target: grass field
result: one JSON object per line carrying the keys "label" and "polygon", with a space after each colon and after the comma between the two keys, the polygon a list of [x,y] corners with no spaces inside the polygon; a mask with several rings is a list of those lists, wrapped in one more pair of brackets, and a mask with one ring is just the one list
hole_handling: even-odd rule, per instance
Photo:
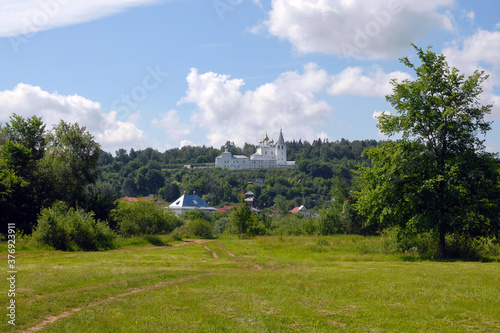
{"label": "grass field", "polygon": [[[8,284],[4,277],[4,289],[1,293],[2,314],[1,331],[52,332],[337,332],[500,332],[500,262],[467,262],[411,261],[400,255],[387,255],[373,251],[381,240],[376,237],[333,236],[319,239],[315,237],[265,237],[253,239],[224,238],[180,246],[153,247],[140,242],[131,242],[118,250],[102,252],[49,252],[18,251],[16,259],[16,326],[7,324]],[[156,239],[160,244],[169,242]],[[4,258],[5,274],[8,269]]]}

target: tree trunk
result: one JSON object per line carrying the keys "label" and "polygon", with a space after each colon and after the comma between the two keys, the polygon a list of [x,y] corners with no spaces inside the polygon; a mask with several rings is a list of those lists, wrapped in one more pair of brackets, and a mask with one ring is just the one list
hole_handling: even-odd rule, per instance
{"label": "tree trunk", "polygon": [[443,231],[439,231],[439,235],[438,250],[438,254],[440,259],[442,259],[446,258],[446,250],[445,237],[446,233]]}

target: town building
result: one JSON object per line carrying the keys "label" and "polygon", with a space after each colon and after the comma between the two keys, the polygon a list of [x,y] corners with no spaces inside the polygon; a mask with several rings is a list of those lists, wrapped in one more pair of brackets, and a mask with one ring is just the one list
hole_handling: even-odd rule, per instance
{"label": "town building", "polygon": [[194,192],[191,196],[185,193],[182,196],[173,202],[168,208],[172,210],[176,215],[180,215],[185,212],[191,210],[198,209],[208,213],[211,213],[217,211],[217,209],[212,207]]}
{"label": "town building", "polygon": [[295,161],[287,161],[287,148],[283,137],[282,130],[280,130],[279,140],[276,143],[268,138],[267,133],[265,138],[260,141],[255,153],[249,157],[242,155],[234,155],[228,151],[227,146],[223,153],[215,159],[215,166],[228,169],[245,169],[290,168],[296,165]]}
{"label": "town building", "polygon": [[319,215],[310,211],[303,205],[294,208],[289,212],[293,215],[297,214],[301,214],[306,218],[315,218],[319,217]]}

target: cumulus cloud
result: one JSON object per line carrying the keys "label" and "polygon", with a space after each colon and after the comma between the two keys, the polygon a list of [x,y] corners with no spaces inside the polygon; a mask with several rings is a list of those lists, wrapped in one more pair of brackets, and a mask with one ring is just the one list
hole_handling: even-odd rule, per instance
{"label": "cumulus cloud", "polygon": [[[416,42],[435,29],[442,29],[453,30],[453,24],[448,14],[439,12],[440,7],[449,7],[454,4],[454,0],[422,0],[418,1],[406,0],[373,0],[369,1],[361,0],[273,0],[271,10],[268,15],[268,19],[262,24],[270,34],[289,41],[299,53],[313,53],[317,52],[348,57],[358,57],[383,58],[395,56],[408,47],[412,42]],[[254,27],[251,31],[259,31],[259,27]]]}
{"label": "cumulus cloud", "polygon": [[[378,125],[378,118],[383,115],[391,115],[391,112],[387,111],[374,111],[372,114],[372,119],[374,119],[377,123]],[[386,135],[379,130],[381,129],[379,129],[377,134],[379,138],[386,140],[390,137]]]}
{"label": "cumulus cloud", "polygon": [[152,122],[153,125],[158,126],[164,128],[169,139],[176,141],[187,135],[191,133],[191,126],[187,124],[181,123],[180,119],[176,110],[170,110],[164,114],[160,120],[154,119]]}
{"label": "cumulus cloud", "polygon": [[280,127],[291,137],[300,137],[304,139],[311,140],[317,136],[313,125],[322,124],[331,115],[332,107],[322,100],[317,100],[315,94],[324,90],[330,80],[327,73],[315,64],[311,63],[304,66],[304,70],[302,74],[295,71],[282,73],[275,81],[261,85],[254,90],[241,91],[245,81],[238,79],[231,79],[229,75],[223,75],[211,72],[200,74],[193,68],[187,77],[188,87],[185,97],[181,99],[179,103],[194,103],[198,106],[198,110],[191,118],[196,125],[206,129],[209,145],[220,146],[228,140],[232,141],[239,145],[252,140],[258,141],[259,135],[264,136],[264,131],[268,130],[270,136],[278,137]]}
{"label": "cumulus cloud", "polygon": [[131,115],[127,120],[119,120],[116,111],[112,111],[106,114],[102,112],[100,103],[94,102],[78,95],[66,96],[56,92],[50,93],[36,86],[20,83],[12,90],[0,91],[0,122],[9,122],[9,116],[14,113],[26,117],[34,115],[42,118],[48,129],[57,124],[62,119],[67,122],[76,123],[87,128],[101,145],[103,150],[110,150],[126,146],[134,146],[143,142],[146,138],[143,132],[135,124],[140,114]]}
{"label": "cumulus cloud", "polygon": [[389,73],[385,73],[379,68],[369,75],[363,74],[363,68],[359,67],[348,67],[339,74],[332,76],[332,83],[327,92],[332,95],[347,95],[370,96],[384,96],[390,94],[393,88],[391,84],[391,79],[396,79],[400,82],[406,79],[412,79],[408,73],[397,71]]}
{"label": "cumulus cloud", "polygon": [[188,140],[181,140],[180,146],[181,148],[185,146],[188,146],[194,147],[198,146],[194,143]]}
{"label": "cumulus cloud", "polygon": [[443,52],[451,61],[456,61],[463,65],[465,64],[474,65],[483,62],[489,64],[493,64],[497,65],[500,64],[500,57],[498,56],[500,53],[500,31],[490,31],[479,29],[475,34],[463,40],[463,42],[454,42],[452,46],[444,49]]}
{"label": "cumulus cloud", "polygon": [[131,7],[145,5],[159,2],[163,0],[51,0],[43,1],[35,0],[12,0],[0,2],[0,37],[7,37],[30,33],[35,33],[39,31],[86,22],[97,19],[117,13]]}
{"label": "cumulus cloud", "polygon": [[455,41],[448,47],[443,50],[443,54],[447,57],[449,64],[457,68],[463,73],[470,76],[476,70],[484,71],[490,77],[483,85],[484,92],[482,96],[482,104],[493,104],[492,118],[500,118],[500,95],[496,94],[499,84],[499,68],[500,60],[498,56],[500,53],[500,31],[490,31],[479,29],[475,34],[459,41]]}

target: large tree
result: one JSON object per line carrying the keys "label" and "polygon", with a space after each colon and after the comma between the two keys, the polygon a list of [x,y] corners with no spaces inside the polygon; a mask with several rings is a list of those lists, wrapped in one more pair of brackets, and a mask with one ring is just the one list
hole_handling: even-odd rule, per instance
{"label": "large tree", "polygon": [[415,70],[416,80],[392,81],[393,93],[385,97],[396,110],[396,115],[385,113],[378,118],[378,129],[388,136],[401,135],[401,139],[387,142],[381,146],[366,151],[373,165],[360,169],[359,178],[362,188],[357,194],[357,209],[368,218],[367,223],[384,227],[397,225],[412,232],[432,232],[437,235],[439,257],[446,257],[446,235],[453,234],[467,237],[494,236],[498,239],[500,194],[499,189],[499,164],[495,155],[485,152],[484,141],[479,137],[491,129],[491,123],[483,118],[491,112],[492,105],[481,105],[482,84],[489,77],[479,70],[466,77],[455,68],[450,68],[444,56],[414,46],[422,64],[418,68],[407,58],[401,58],[402,63]]}
{"label": "large tree", "polygon": [[0,221],[3,233],[7,222],[15,222],[17,228],[29,234],[36,222],[41,209],[49,207],[57,200],[61,200],[72,206],[83,205],[87,202],[88,192],[85,188],[97,179],[99,169],[97,163],[100,151],[99,146],[91,134],[77,124],[69,124],[62,121],[49,133],[45,133],[45,125],[39,117],[33,116],[27,119],[14,114],[9,122],[0,129]]}

